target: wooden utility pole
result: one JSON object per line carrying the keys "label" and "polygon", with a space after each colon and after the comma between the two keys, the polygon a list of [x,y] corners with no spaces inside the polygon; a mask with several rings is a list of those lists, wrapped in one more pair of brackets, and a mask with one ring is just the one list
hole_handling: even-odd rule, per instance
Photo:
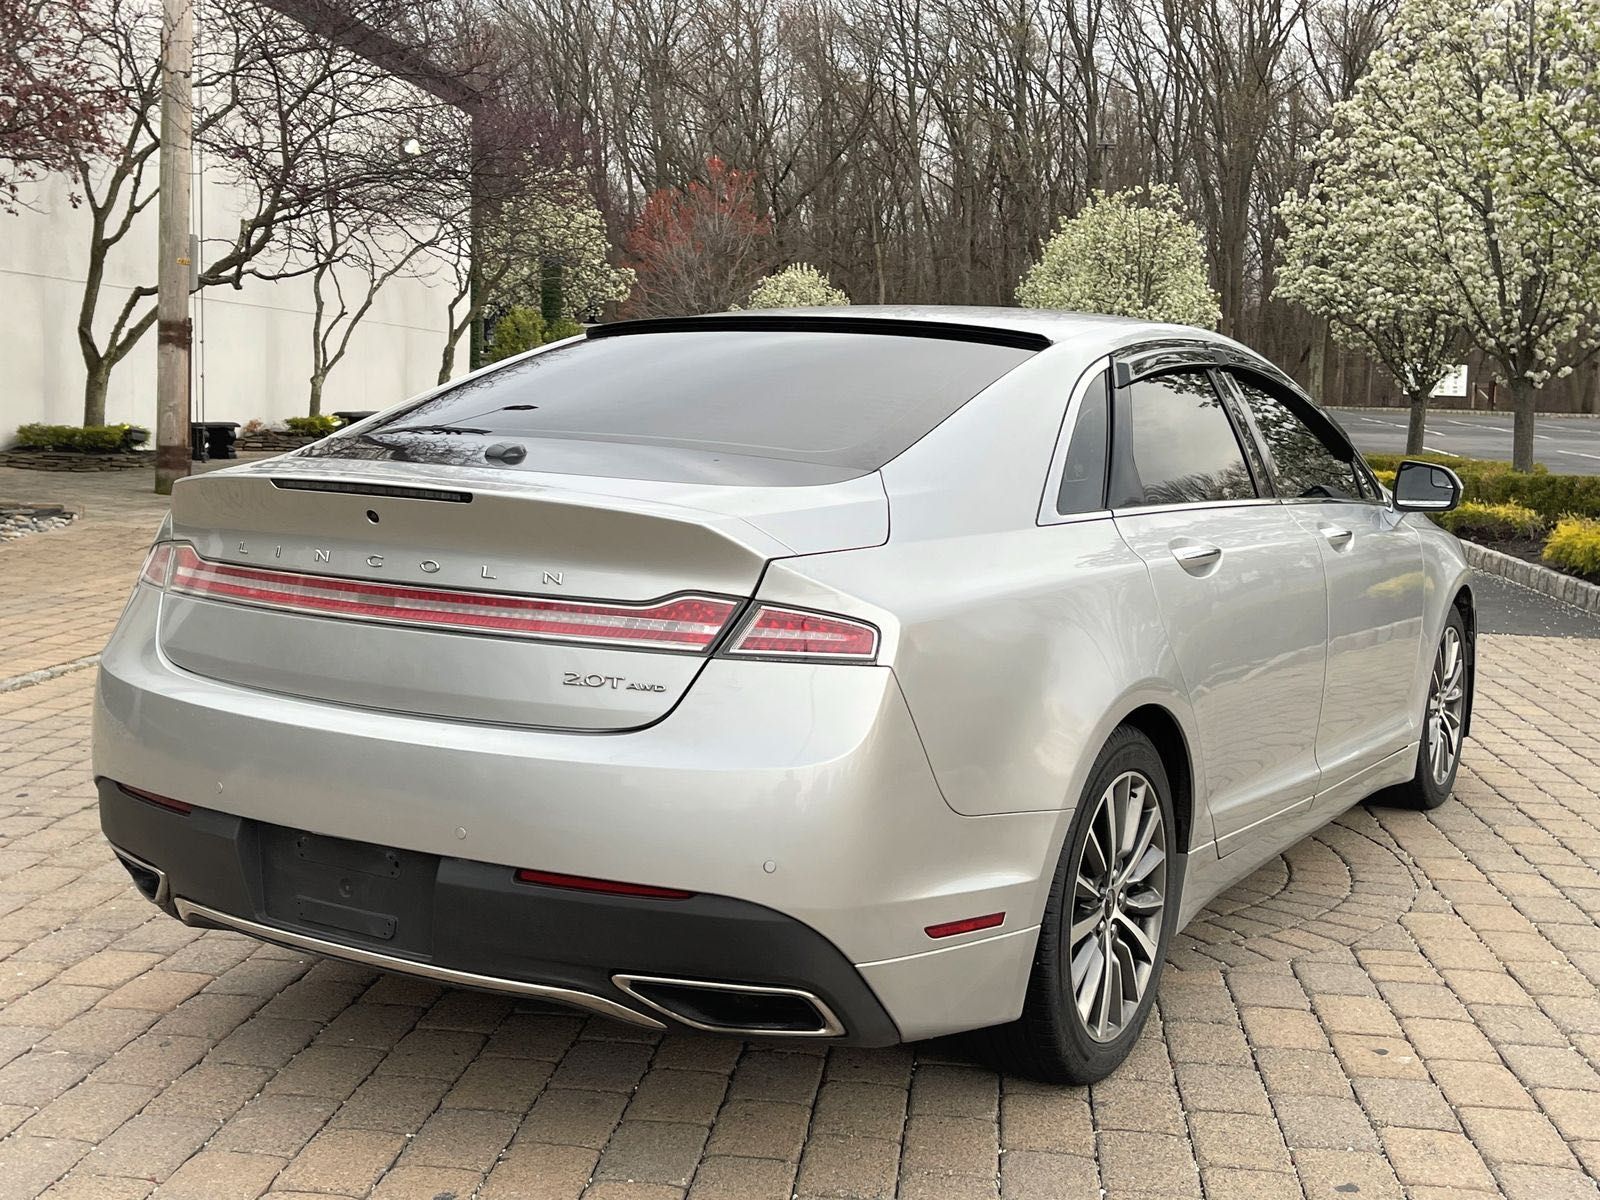
{"label": "wooden utility pole", "polygon": [[157,397],[155,492],[170,495],[175,481],[190,474],[190,357],[192,326],[189,313],[191,278],[192,61],[194,32],[193,0],[163,0],[162,88],[158,217]]}

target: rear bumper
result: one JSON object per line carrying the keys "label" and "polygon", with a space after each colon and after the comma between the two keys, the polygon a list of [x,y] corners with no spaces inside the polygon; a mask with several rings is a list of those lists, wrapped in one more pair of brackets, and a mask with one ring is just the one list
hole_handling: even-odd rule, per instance
{"label": "rear bumper", "polygon": [[[750,984],[786,995],[814,997],[815,1027],[758,1031],[793,1036],[843,1036],[866,1045],[898,1042],[900,1032],[854,966],[823,937],[795,920],[748,902],[701,894],[681,901],[599,895],[517,883],[511,867],[401,851],[387,854],[404,899],[392,925],[373,935],[349,927],[361,918],[325,917],[330,896],[304,898],[319,889],[303,875],[287,887],[278,881],[293,861],[299,832],[199,807],[183,814],[156,807],[103,778],[98,781],[102,829],[149,899],[188,924],[228,928],[276,943],[453,984],[545,999],[654,1029],[673,1022],[628,976]],[[375,878],[370,871],[334,869],[323,873],[349,913],[369,913],[381,905],[363,894]]]}
{"label": "rear bumper", "polygon": [[[567,733],[442,720],[317,702],[213,681],[175,667],[154,644],[156,595],[140,587],[102,658],[94,715],[95,775],[205,808],[218,817],[439,857],[441,882],[490,872],[490,890],[515,888],[507,866],[684,889],[745,914],[735,927],[708,926],[671,944],[767,938],[774,917],[791,923],[831,949],[865,985],[906,1040],[1011,1020],[1021,1007],[1040,914],[1069,812],[1032,812],[965,818],[944,803],[892,672],[885,668],[712,660],[673,713],[649,728],[618,734]],[[183,882],[179,856],[107,825],[112,843],[171,874],[173,895],[252,921],[247,864],[223,839],[199,850],[207,860],[226,861],[233,892],[203,892]],[[548,968],[588,961],[470,940],[481,935],[466,927],[450,939],[452,964],[506,978],[519,960],[534,981],[561,982]],[[656,959],[642,952],[669,935],[653,928],[634,945],[626,923],[605,931],[611,972],[729,978],[728,963]],[[744,983],[803,979],[813,968],[795,935],[790,966],[751,959]],[[1000,929],[931,941],[924,927],[990,912],[1007,913]],[[503,915],[463,902],[461,924],[491,930]],[[840,990],[838,1002],[852,1020],[859,1005]],[[689,910],[671,902],[674,921]]]}

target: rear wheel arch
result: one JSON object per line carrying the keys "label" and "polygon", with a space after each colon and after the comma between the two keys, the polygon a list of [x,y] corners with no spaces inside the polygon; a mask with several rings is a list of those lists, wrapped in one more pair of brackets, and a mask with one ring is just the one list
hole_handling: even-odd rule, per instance
{"label": "rear wheel arch", "polygon": [[1192,850],[1196,802],[1192,758],[1188,740],[1179,721],[1169,709],[1154,703],[1147,703],[1131,711],[1119,723],[1139,730],[1152,742],[1161,758],[1173,793],[1171,797],[1176,827],[1175,843],[1185,851]]}

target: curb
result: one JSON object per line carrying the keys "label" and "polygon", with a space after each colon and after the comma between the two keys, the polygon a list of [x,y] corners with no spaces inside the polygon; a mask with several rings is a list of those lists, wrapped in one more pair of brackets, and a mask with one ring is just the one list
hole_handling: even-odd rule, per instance
{"label": "curb", "polygon": [[6,693],[41,683],[97,665],[102,657],[99,652],[67,663],[41,669],[4,679],[0,679],[0,693]]}
{"label": "curb", "polygon": [[1483,546],[1463,539],[1461,543],[1468,563],[1478,572],[1499,577],[1536,591],[1575,608],[1600,616],[1600,586]]}

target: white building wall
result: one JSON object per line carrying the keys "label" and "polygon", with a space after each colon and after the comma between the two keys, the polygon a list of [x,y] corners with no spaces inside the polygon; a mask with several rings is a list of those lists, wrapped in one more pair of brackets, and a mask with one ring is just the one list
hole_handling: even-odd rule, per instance
{"label": "white building wall", "polygon": [[[32,209],[0,217],[0,444],[9,444],[19,423],[81,424],[85,370],[75,331],[87,270],[89,213],[70,205],[66,179],[41,184],[28,198]],[[191,298],[191,310],[196,319],[194,406],[196,419],[271,422],[307,412],[312,316],[311,288],[308,279],[268,282],[246,279],[241,288],[210,287]],[[430,279],[396,277],[387,284],[354,335],[349,352],[328,377],[322,411],[385,408],[435,383],[443,347],[454,273],[440,270]],[[104,334],[132,288],[156,279],[156,209],[153,203],[139,218],[110,258],[95,325]],[[107,402],[106,420],[155,427],[155,332],[154,327],[114,370]],[[195,227],[213,238],[237,227],[236,192],[204,168],[196,192]],[[465,368],[466,338],[457,353],[457,370]]]}

